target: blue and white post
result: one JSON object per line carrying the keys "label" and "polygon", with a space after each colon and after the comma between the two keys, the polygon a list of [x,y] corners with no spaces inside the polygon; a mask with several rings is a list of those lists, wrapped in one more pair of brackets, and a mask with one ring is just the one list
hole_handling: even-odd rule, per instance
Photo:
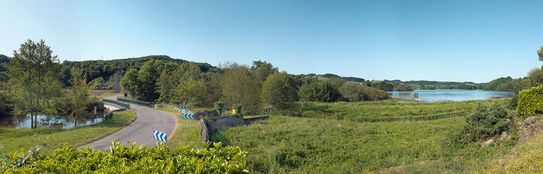
{"label": "blue and white post", "polygon": [[182,114],[187,114],[188,110],[189,107],[185,105],[184,105],[180,106],[180,107]]}

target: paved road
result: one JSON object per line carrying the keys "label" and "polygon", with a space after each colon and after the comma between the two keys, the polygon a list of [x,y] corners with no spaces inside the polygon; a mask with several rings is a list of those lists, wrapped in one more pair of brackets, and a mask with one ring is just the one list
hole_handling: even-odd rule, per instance
{"label": "paved road", "polygon": [[[134,142],[139,145],[148,146],[152,146],[156,144],[156,141],[153,139],[152,134],[153,130],[156,129],[160,131],[168,134],[168,138],[170,138],[176,126],[177,120],[171,113],[166,112],[153,109],[148,107],[132,104],[131,103],[130,107],[137,112],[137,119],[130,125],[122,129],[115,133],[93,142],[88,144],[92,149],[107,150],[111,144],[111,141],[114,140],[118,141],[126,145],[130,142]],[[114,97],[109,99],[115,99]],[[86,147],[87,145],[83,146]]]}

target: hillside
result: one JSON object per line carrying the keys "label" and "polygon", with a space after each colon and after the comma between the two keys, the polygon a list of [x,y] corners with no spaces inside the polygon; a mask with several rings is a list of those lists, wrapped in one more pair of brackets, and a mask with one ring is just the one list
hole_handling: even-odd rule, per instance
{"label": "hillside", "polygon": [[[131,58],[127,58],[108,60],[97,60],[75,61],[65,61],[62,63],[63,69],[68,70],[74,67],[80,68],[84,71],[87,76],[88,80],[92,80],[101,77],[107,80],[113,75],[117,72],[124,72],[130,68],[139,68],[147,61],[152,59],[166,61],[164,62],[183,63],[189,62],[191,61],[180,59],[172,58],[166,55],[151,55],[147,56]],[[207,63],[203,63],[191,62],[198,64],[202,72],[206,72],[217,68]]]}

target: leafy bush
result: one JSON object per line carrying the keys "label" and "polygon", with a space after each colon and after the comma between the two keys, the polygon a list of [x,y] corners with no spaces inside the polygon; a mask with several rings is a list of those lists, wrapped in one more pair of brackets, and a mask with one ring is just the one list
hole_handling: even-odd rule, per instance
{"label": "leafy bush", "polygon": [[293,102],[297,100],[297,95],[293,80],[285,73],[275,73],[270,75],[269,75],[262,85],[262,97],[264,101],[270,104],[275,107],[280,108],[280,109],[289,107]]}
{"label": "leafy bush", "polygon": [[487,139],[491,137],[496,136],[508,131],[512,130],[513,124],[511,120],[511,116],[504,107],[497,104],[490,105],[492,106],[479,105],[475,108],[474,112],[465,118],[467,123],[464,127],[462,131],[452,140],[457,142],[455,143],[465,144],[478,141]]}
{"label": "leafy bush", "polygon": [[363,85],[356,83],[351,83],[353,82],[349,83],[345,83],[339,88],[339,92],[347,99],[352,102],[361,101],[365,101],[382,100],[390,98],[387,92],[374,88]]}
{"label": "leafy bush", "polygon": [[109,150],[104,152],[100,151],[96,151],[89,148],[83,149],[77,149],[66,145],[47,154],[40,152],[39,148],[33,149],[25,153],[15,153],[3,160],[0,160],[0,172],[5,173],[89,173],[93,172],[98,173],[247,173],[245,160],[246,152],[241,151],[239,147],[230,146],[222,147],[222,143],[207,144],[210,148],[200,149],[193,149],[187,146],[183,146],[171,150],[161,143],[157,146],[144,148],[133,144],[130,146],[123,146],[121,143],[113,142]]}
{"label": "leafy bush", "polygon": [[300,99],[307,101],[333,102],[334,102],[341,98],[341,94],[330,84],[325,82],[317,81],[313,81],[315,82],[306,83],[301,86],[298,92],[300,97]]}
{"label": "leafy bush", "polygon": [[524,90],[523,90],[519,93],[518,102],[517,113],[520,118],[525,118],[528,116],[533,115],[537,113],[543,112],[543,85],[540,86],[531,88]]}

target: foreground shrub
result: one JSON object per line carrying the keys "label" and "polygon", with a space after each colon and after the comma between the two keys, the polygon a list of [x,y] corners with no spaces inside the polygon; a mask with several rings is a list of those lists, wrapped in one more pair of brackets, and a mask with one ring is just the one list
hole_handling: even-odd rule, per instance
{"label": "foreground shrub", "polygon": [[512,118],[505,108],[497,104],[495,104],[490,106],[478,105],[473,112],[473,113],[466,117],[466,124],[461,132],[454,137],[453,140],[457,144],[465,144],[482,140],[485,140],[501,134],[504,132],[508,132],[510,133],[513,128],[513,123],[511,120]]}
{"label": "foreground shrub", "polygon": [[109,150],[103,152],[90,149],[77,149],[66,145],[47,154],[42,153],[38,148],[30,150],[25,153],[15,153],[5,159],[0,159],[0,173],[110,173],[246,173],[246,162],[245,160],[246,152],[241,151],[238,147],[230,146],[222,147],[221,143],[208,144],[209,148],[201,149],[193,149],[187,146],[183,146],[175,149],[169,149],[162,143],[157,146],[144,148],[135,145],[125,146],[117,142],[113,142]]}
{"label": "foreground shrub", "polygon": [[523,90],[519,93],[518,102],[517,113],[520,118],[525,118],[529,116],[534,114],[543,112],[543,85],[539,86]]}

